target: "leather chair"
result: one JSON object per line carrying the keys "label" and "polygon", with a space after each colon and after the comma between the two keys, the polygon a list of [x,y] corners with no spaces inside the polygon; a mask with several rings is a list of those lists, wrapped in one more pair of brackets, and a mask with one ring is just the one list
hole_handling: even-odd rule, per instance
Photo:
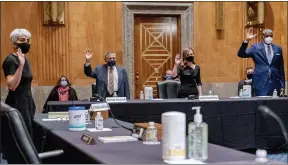
{"label": "leather chair", "polygon": [[64,153],[63,150],[58,150],[47,152],[45,152],[38,154],[25,124],[21,114],[19,111],[13,108],[2,102],[1,103],[0,116],[2,128],[1,137],[2,146],[5,142],[5,146],[9,146],[5,149],[4,147],[4,154],[5,158],[9,164],[38,164],[42,163],[42,160],[48,158],[58,156]]}
{"label": "leather chair", "polygon": [[92,89],[91,88],[92,92],[92,96],[93,98],[96,93],[96,83],[92,83],[91,85]]}
{"label": "leather chair", "polygon": [[173,80],[164,80],[166,81],[158,82],[157,83],[157,90],[159,98],[167,99],[174,98],[178,98],[178,91],[180,87],[181,83],[179,81]]}

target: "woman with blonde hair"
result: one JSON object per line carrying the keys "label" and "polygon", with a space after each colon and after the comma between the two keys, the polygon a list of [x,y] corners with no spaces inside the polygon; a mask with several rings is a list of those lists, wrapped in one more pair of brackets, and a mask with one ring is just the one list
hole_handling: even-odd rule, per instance
{"label": "woman with blonde hair", "polygon": [[200,66],[195,64],[194,57],[194,52],[192,48],[185,48],[183,52],[182,56],[185,60],[183,61],[178,53],[175,58],[175,62],[173,70],[173,77],[175,77],[179,76],[180,78],[181,85],[178,93],[178,97],[182,98],[186,98],[190,95],[195,95],[193,96],[197,97],[202,94],[202,86],[200,72]]}

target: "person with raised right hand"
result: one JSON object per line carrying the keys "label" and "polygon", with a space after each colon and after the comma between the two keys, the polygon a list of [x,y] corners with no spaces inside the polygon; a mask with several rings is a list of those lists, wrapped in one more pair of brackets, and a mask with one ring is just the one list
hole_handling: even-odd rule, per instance
{"label": "person with raised right hand", "polygon": [[249,41],[256,37],[257,34],[253,34],[253,29],[251,26],[246,32],[246,38],[242,44],[238,52],[238,57],[245,58],[252,58],[254,62],[255,66],[254,73],[252,79],[252,87],[254,90],[256,96],[272,96],[274,90],[276,89],[279,96],[281,90],[282,92],[285,87],[285,82],[284,63],[282,51],[281,47],[272,43],[273,39],[273,31],[270,29],[264,29],[262,33],[262,41],[256,44],[254,44],[249,48],[247,49]]}

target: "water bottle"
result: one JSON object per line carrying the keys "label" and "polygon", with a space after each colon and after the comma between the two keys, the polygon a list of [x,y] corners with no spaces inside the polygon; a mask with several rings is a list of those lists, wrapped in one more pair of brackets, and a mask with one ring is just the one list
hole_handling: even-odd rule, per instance
{"label": "water bottle", "polygon": [[255,162],[257,164],[267,164],[269,160],[268,160],[267,156],[267,152],[268,151],[259,149],[256,151],[256,155]]}
{"label": "water bottle", "polygon": [[274,98],[278,97],[278,94],[276,89],[274,89],[273,94],[272,98],[273,97],[276,97]]}
{"label": "water bottle", "polygon": [[147,127],[145,134],[146,132],[145,137],[145,139],[143,143],[146,144],[160,144],[158,143],[157,134],[157,130],[155,126],[154,127],[154,122],[149,122],[149,124],[148,129]]}
{"label": "water bottle", "polygon": [[101,112],[97,112],[97,115],[95,119],[95,124],[96,130],[102,130],[103,128],[103,118],[101,114]]}
{"label": "water bottle", "polygon": [[144,98],[144,94],[142,90],[140,93],[140,99],[143,100]]}
{"label": "water bottle", "polygon": [[86,124],[92,124],[90,120],[90,115],[89,110],[86,110],[85,112]]}
{"label": "water bottle", "polygon": [[213,94],[212,90],[209,90],[209,95],[213,95]]}

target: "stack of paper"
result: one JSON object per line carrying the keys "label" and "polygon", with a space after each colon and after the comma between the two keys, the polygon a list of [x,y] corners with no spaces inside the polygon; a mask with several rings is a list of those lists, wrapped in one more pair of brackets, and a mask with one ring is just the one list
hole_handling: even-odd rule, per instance
{"label": "stack of paper", "polygon": [[137,141],[138,139],[131,136],[113,136],[109,137],[98,137],[98,140],[104,143],[108,143],[119,142],[124,142]]}

